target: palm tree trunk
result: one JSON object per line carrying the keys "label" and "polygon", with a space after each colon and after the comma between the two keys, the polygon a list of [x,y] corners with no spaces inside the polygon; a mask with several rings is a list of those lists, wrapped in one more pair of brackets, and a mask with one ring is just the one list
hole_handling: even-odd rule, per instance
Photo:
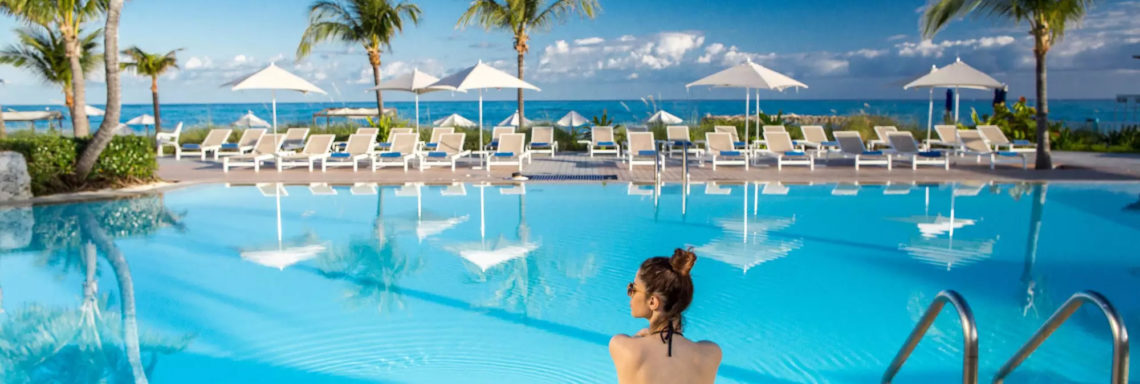
{"label": "palm tree trunk", "polygon": [[1047,48],[1043,48],[1042,37],[1036,37],[1039,41],[1035,54],[1036,58],[1036,85],[1037,113],[1036,117],[1037,125],[1036,131],[1037,141],[1036,161],[1035,168],[1038,170],[1048,170],[1052,169],[1051,153],[1051,142],[1049,134],[1048,117],[1047,84],[1046,59]]}
{"label": "palm tree trunk", "polygon": [[[104,118],[99,130],[83,152],[76,164],[75,176],[77,181],[85,180],[92,170],[99,156],[113,137],[116,128],[120,119],[121,105],[121,96],[119,62],[117,54],[104,54],[105,63],[107,94],[107,103]],[[104,30],[104,52],[119,52],[118,45],[118,27],[124,0],[109,0],[109,5],[106,15],[106,22]]]}
{"label": "palm tree trunk", "polygon": [[1,104],[0,107],[0,139],[5,138],[6,136],[6,126],[5,122],[3,118],[3,108]]}
{"label": "palm tree trunk", "polygon": [[155,120],[155,136],[160,130],[160,126],[161,122],[160,115],[160,109],[158,89],[157,82],[157,76],[152,76],[152,84],[151,88],[152,92],[152,99],[153,109]]}
{"label": "palm tree trunk", "polygon": [[[374,79],[374,86],[379,86],[381,81],[380,64],[381,66],[380,55],[378,49],[370,49],[368,53],[370,65],[371,65]],[[375,90],[378,110],[378,119],[384,115],[384,110],[382,94],[381,90]]]}
{"label": "palm tree trunk", "polygon": [[[519,129],[523,128],[524,115],[524,102],[523,89],[519,88],[517,91],[517,101],[518,105]],[[525,55],[522,51],[518,51],[517,58],[518,79],[523,80],[524,76],[524,59]]]}
{"label": "palm tree trunk", "polygon": [[77,31],[64,31],[65,47],[65,52],[69,62],[73,90],[74,106],[72,107],[71,114],[73,129],[73,133],[75,137],[85,137],[90,134],[88,121],[85,108],[86,104],[85,97],[85,84],[84,73],[80,61],[80,52]]}

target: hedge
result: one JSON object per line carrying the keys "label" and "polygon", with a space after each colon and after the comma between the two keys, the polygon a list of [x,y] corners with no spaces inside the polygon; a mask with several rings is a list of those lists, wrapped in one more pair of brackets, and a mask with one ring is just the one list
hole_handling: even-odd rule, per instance
{"label": "hedge", "polygon": [[[32,193],[36,196],[69,191],[73,189],[66,179],[72,174],[77,159],[91,139],[86,137],[77,139],[45,134],[0,139],[0,150],[14,151],[24,155],[31,180]],[[134,136],[115,136],[101,154],[92,173],[88,177],[87,182],[98,185],[107,184],[121,184],[152,180],[157,169],[155,149],[150,138]]]}

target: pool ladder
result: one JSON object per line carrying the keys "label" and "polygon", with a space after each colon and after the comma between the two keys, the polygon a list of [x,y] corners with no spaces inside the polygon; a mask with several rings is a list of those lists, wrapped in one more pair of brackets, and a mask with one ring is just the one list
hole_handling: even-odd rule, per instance
{"label": "pool ladder", "polygon": [[[999,370],[993,379],[993,383],[1000,384],[1061,325],[1084,304],[1091,303],[1096,305],[1107,318],[1113,338],[1112,384],[1128,384],[1129,352],[1127,331],[1120,315],[1104,296],[1094,291],[1084,291],[1073,294]],[[950,303],[957,311],[964,337],[963,376],[963,384],[976,384],[978,367],[978,340],[975,322],[972,311],[963,297],[953,290],[944,290],[937,295],[909,336],[882,377],[882,384],[890,383],[941,311],[946,303]]]}

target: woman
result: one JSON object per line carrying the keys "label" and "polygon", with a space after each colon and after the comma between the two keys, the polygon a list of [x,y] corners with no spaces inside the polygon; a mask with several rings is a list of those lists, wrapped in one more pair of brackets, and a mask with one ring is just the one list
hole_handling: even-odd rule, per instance
{"label": "woman", "polygon": [[708,341],[693,342],[682,335],[682,313],[690,305],[693,295],[693,284],[689,274],[697,257],[689,250],[676,249],[672,257],[652,257],[643,262],[633,282],[627,286],[632,317],[648,319],[650,326],[631,336],[617,334],[610,340],[609,347],[617,372],[619,383],[713,383],[721,360],[721,350],[715,343]]}

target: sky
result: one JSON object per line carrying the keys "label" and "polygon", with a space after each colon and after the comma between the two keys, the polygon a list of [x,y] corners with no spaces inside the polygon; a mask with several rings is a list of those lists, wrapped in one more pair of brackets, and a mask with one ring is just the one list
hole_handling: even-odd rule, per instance
{"label": "sky", "polygon": [[[931,40],[923,40],[917,31],[925,0],[840,1],[836,0],[599,0],[604,10],[593,20],[572,16],[546,31],[533,32],[525,67],[526,79],[543,90],[526,94],[534,100],[588,100],[633,99],[649,96],[671,99],[743,99],[743,89],[685,89],[684,84],[748,59],[807,83],[808,89],[761,93],[761,97],[779,99],[879,99],[926,98],[926,91],[902,91],[901,85],[929,71],[932,65],[943,66],[958,58],[1010,85],[1010,97],[1034,95],[1032,40],[1025,25],[972,16],[952,23]],[[163,103],[263,102],[268,95],[255,91],[233,92],[219,85],[274,62],[326,89],[330,95],[279,94],[281,101],[369,101],[372,74],[362,47],[334,42],[318,45],[311,56],[297,61],[295,50],[307,22],[307,0],[134,0],[126,2],[120,26],[120,48],[135,45],[151,53],[178,49],[179,68],[158,80]],[[1070,30],[1048,55],[1050,98],[1109,98],[1122,93],[1140,93],[1140,49],[1140,0],[1097,1],[1081,25]],[[514,74],[516,58],[509,32],[484,30],[477,26],[456,29],[456,21],[469,4],[469,0],[412,0],[424,11],[420,25],[409,25],[382,55],[382,76],[386,78],[417,69],[440,77],[482,61]],[[62,104],[62,92],[21,69],[0,64],[0,104]],[[125,103],[150,103],[149,80],[126,72],[123,76],[123,95]],[[101,105],[106,94],[101,69],[89,78],[89,103]],[[0,15],[0,46],[14,45],[17,20]],[[424,95],[422,100],[475,100],[475,94],[440,92]],[[487,100],[512,100],[514,91],[488,91]],[[410,94],[386,92],[385,100],[411,100]],[[87,28],[101,28],[101,19]]]}

